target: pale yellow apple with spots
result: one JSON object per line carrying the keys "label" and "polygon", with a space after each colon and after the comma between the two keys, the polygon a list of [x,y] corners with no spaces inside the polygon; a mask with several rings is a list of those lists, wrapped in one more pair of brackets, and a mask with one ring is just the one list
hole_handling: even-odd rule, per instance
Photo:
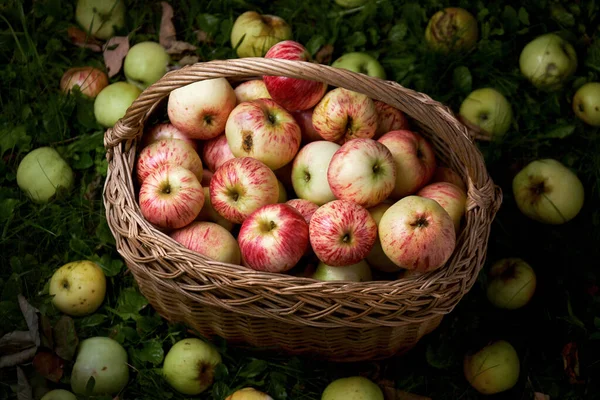
{"label": "pale yellow apple with spots", "polygon": [[51,278],[49,286],[49,294],[53,296],[52,302],[57,309],[66,314],[73,316],[83,316],[88,315],[96,311],[102,303],[104,299],[106,291],[106,280],[105,275],[100,266],[93,262],[88,260],[80,260],[65,264],[56,271]]}

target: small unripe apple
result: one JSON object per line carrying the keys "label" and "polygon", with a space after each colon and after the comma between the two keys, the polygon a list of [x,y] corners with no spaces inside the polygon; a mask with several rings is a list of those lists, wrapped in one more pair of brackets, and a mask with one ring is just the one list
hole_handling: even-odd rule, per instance
{"label": "small unripe apple", "polygon": [[171,58],[163,46],[158,43],[150,41],[146,41],[137,44],[130,48],[125,58],[123,67],[124,73],[129,83],[134,85],[143,90],[157,81],[167,72],[167,67]]}
{"label": "small unripe apple", "polygon": [[48,392],[39,400],[77,400],[77,398],[72,392],[62,389],[56,389]]}
{"label": "small unripe apple", "polygon": [[49,289],[49,294],[53,297],[52,302],[57,309],[66,314],[73,316],[79,316],[88,315],[97,310],[102,303],[104,299],[106,291],[106,279],[103,270],[94,262],[87,260],[81,260],[67,263],[55,271],[50,280]]}
{"label": "small unripe apple", "polygon": [[321,400],[384,400],[383,392],[375,383],[368,379],[360,376],[352,376],[354,377],[341,378],[333,381],[326,387],[322,394]]}
{"label": "small unripe apple", "polygon": [[560,36],[552,33],[548,33],[537,37],[526,45],[521,52],[519,60],[521,73],[536,87],[542,90],[549,91],[553,91],[558,90],[563,87],[564,82],[576,71],[578,63],[577,56],[575,50],[571,44]]}
{"label": "small unripe apple", "polygon": [[125,25],[125,12],[126,8],[123,0],[78,0],[75,12],[75,19],[84,30],[97,38],[106,40],[115,35],[115,28],[120,29]]}
{"label": "small unripe apple", "polygon": [[232,395],[228,396],[225,400],[273,400],[273,398],[267,394],[257,390],[253,388],[248,387],[236,391]]}
{"label": "small unripe apple", "polygon": [[445,53],[471,50],[477,43],[479,36],[479,31],[476,18],[464,8],[450,7],[439,11],[431,17],[426,28],[425,39],[433,49]]}
{"label": "small unripe apple", "polygon": [[499,393],[511,389],[517,383],[520,372],[520,363],[518,354],[512,345],[506,341],[502,340],[498,340],[486,346],[473,354],[467,354],[464,359],[463,365],[464,375],[471,386],[481,393],[486,395]]}
{"label": "small unripe apple", "polygon": [[573,98],[573,111],[578,118],[589,125],[596,127],[600,127],[600,82],[588,82],[580,87],[576,92]]}
{"label": "small unripe apple", "polygon": [[77,356],[71,375],[71,387],[74,393],[81,395],[88,394],[88,387],[90,379],[94,378],[94,384],[90,394],[93,395],[116,394],[124,388],[129,379],[129,367],[127,363],[128,359],[126,350],[116,341],[108,337],[102,337],[98,336],[89,338],[82,341],[79,345]]}
{"label": "small unripe apple", "polygon": [[461,104],[459,112],[460,116],[473,125],[479,128],[493,137],[501,137],[507,132],[511,125],[513,115],[511,106],[507,99],[498,91],[492,88],[481,88],[475,90],[469,94]]}
{"label": "small unripe apple", "polygon": [[101,91],[96,98],[94,104],[94,114],[97,121],[105,127],[112,127],[118,120],[124,116],[127,110],[138,96],[142,93],[138,87],[126,82],[116,82],[108,86]]}
{"label": "small unripe apple", "polygon": [[291,28],[286,21],[276,15],[260,14],[254,11],[247,11],[237,17],[232,27],[230,40],[232,47],[236,49],[238,57],[263,57],[272,46],[276,43],[293,38]]}
{"label": "small unripe apple", "polygon": [[27,196],[37,203],[46,203],[57,194],[61,190],[67,192],[71,190],[74,184],[74,173],[69,165],[54,148],[48,147],[41,147],[31,151],[23,158],[18,167],[16,178],[18,186],[24,191]]}
{"label": "small unripe apple", "polygon": [[536,276],[532,267],[522,259],[516,258],[506,258],[498,261],[492,265],[488,274],[488,281],[486,291],[487,298],[496,308],[511,309],[516,309],[522,307],[528,303],[534,294],[536,287]]}

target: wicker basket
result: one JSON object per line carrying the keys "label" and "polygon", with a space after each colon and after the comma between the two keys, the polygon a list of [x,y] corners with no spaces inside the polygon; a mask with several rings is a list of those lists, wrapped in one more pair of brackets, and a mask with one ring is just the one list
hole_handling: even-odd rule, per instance
{"label": "wicker basket", "polygon": [[[109,166],[104,195],[108,223],[116,241],[117,248],[150,304],[167,320],[182,322],[207,337],[220,336],[230,343],[281,350],[289,354],[302,354],[333,361],[351,361],[381,359],[407,351],[424,335],[435,329],[473,285],[485,259],[490,226],[502,200],[501,192],[487,173],[482,156],[470,138],[467,128],[458,121],[449,109],[425,95],[405,88],[396,83],[313,63],[259,58],[246,58],[198,63],[169,73],[142,93],[119,122],[105,133],[105,141]],[[200,80],[223,77],[233,82],[263,75],[277,75],[315,80],[363,93],[398,108],[414,120],[418,129],[434,146],[437,158],[460,174],[468,188],[465,222],[452,257],[442,269],[424,275],[392,281],[375,281],[360,283],[325,282],[282,274],[260,272],[234,265],[220,263],[188,250],[154,227],[142,217],[137,200],[133,175],[137,143],[143,133],[144,123],[158,106],[165,101],[172,90]]]}

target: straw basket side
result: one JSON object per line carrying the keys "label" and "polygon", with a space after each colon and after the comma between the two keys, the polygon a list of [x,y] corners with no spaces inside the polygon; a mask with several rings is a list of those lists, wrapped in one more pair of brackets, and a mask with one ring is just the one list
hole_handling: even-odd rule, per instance
{"label": "straw basket side", "polygon": [[[353,361],[388,357],[411,349],[421,337],[437,327],[444,315],[448,314],[473,285],[484,262],[491,223],[502,201],[502,194],[488,174],[481,154],[473,143],[465,126],[459,122],[448,108],[425,95],[405,88],[396,83],[314,63],[260,58],[245,58],[198,63],[169,73],[142,93],[119,122],[106,132],[105,139],[109,168],[104,190],[104,201],[109,226],[116,240],[117,248],[151,305],[167,320],[183,322],[207,337],[218,335],[231,342],[339,361]],[[446,266],[428,274],[391,281],[375,281],[358,283],[324,282],[282,274],[259,272],[240,266],[220,263],[188,250],[151,225],[142,217],[137,201],[134,177],[137,144],[148,118],[165,101],[172,90],[200,80],[224,77],[233,82],[264,75],[276,75],[315,80],[363,93],[400,109],[415,121],[419,130],[433,145],[438,160],[449,166],[462,177],[468,188],[464,227],[457,241],[456,249]]]}

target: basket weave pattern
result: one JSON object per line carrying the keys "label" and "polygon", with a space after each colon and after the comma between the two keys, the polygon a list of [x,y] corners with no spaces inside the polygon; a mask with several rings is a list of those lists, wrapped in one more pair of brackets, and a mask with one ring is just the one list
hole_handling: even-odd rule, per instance
{"label": "basket weave pattern", "polygon": [[[310,353],[325,359],[350,361],[388,357],[412,348],[422,336],[436,328],[444,315],[450,312],[473,285],[484,262],[491,223],[501,203],[502,195],[487,173],[481,154],[473,143],[465,126],[459,122],[448,108],[425,95],[405,88],[396,83],[313,63],[259,58],[246,58],[194,64],[169,73],[142,93],[119,122],[105,134],[109,170],[104,189],[104,201],[109,226],[116,240],[117,248],[151,305],[167,320],[183,322],[207,337],[218,335],[232,342],[246,343],[258,347],[272,347],[296,354]],[[172,90],[200,80],[224,77],[233,82],[263,75],[277,75],[316,80],[362,93],[398,108],[415,121],[419,131],[434,147],[437,159],[450,167],[462,177],[468,188],[464,224],[454,253],[444,268],[424,275],[392,281],[375,281],[358,283],[322,282],[307,278],[255,271],[241,266],[220,263],[187,249],[153,226],[142,217],[136,196],[134,170],[137,144],[143,132],[145,122],[155,109],[165,101]]]}

